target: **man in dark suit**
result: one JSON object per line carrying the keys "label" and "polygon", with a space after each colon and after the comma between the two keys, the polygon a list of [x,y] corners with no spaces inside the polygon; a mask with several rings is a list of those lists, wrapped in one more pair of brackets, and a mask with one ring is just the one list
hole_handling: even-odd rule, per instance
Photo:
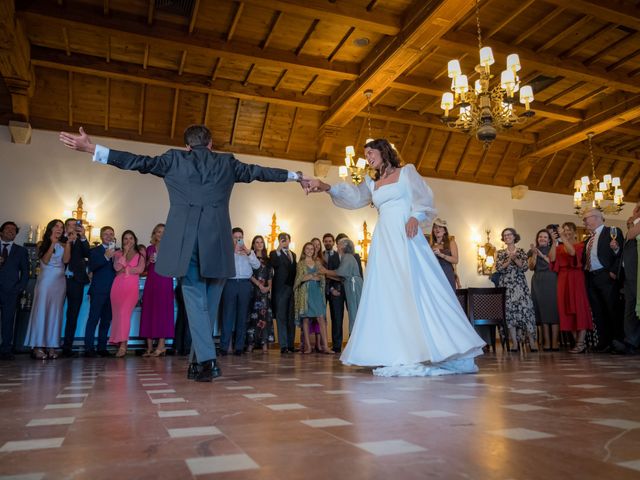
{"label": "man in dark suit", "polygon": [[79,312],[83,301],[85,285],[89,283],[89,278],[87,272],[87,261],[90,251],[90,247],[85,234],[85,230],[81,222],[73,218],[70,218],[65,221],[65,235],[69,238],[69,234],[76,233],[76,239],[72,241],[70,260],[65,269],[66,285],[67,310],[64,339],[62,349],[62,357],[73,357],[78,355],[72,351]]}
{"label": "man in dark suit", "polygon": [[[92,273],[92,278],[88,293],[90,297],[90,305],[85,334],[85,356],[91,358],[98,356],[105,357],[113,356],[107,351],[107,337],[112,318],[112,312],[110,296],[111,287],[115,278],[115,272],[112,258],[115,252],[115,234],[113,228],[109,226],[103,226],[100,231],[101,244],[91,249],[89,255],[89,269]],[[96,327],[98,327],[98,343],[96,352],[94,345]]]}
{"label": "man in dark suit", "polygon": [[[326,279],[325,294],[329,306],[331,318],[332,348],[334,352],[340,353],[342,349],[343,339],[343,331],[344,309],[346,305],[346,298],[342,282],[334,280]],[[335,239],[331,233],[326,233],[323,237],[323,242],[325,249],[323,255],[328,270],[336,270],[340,265],[341,260],[338,252],[333,249],[335,244],[344,238],[349,238],[345,233],[339,233]],[[363,275],[360,256],[356,253],[354,255],[360,271],[360,275]]]}
{"label": "man in dark suit", "polygon": [[161,248],[156,264],[156,271],[161,275],[182,278],[182,287],[196,360],[189,366],[188,377],[207,382],[221,374],[216,362],[213,332],[217,319],[218,307],[225,280],[235,275],[235,269],[229,210],[229,200],[235,183],[249,183],[256,180],[265,182],[306,181],[300,172],[290,172],[286,170],[242,163],[229,153],[213,152],[211,132],[205,125],[192,125],[184,131],[185,150],[172,149],[157,157],[146,156],[117,151],[93,144],[81,127],[79,136],[62,132],[59,138],[67,147],[92,154],[95,161],[126,170],[134,170],[163,178],[169,194],[170,206]]}
{"label": "man in dark suit", "polygon": [[272,282],[272,297],[273,311],[277,321],[278,339],[282,354],[294,352],[295,326],[293,311],[293,287],[295,279],[297,263],[295,253],[289,250],[290,238],[289,234],[283,232],[278,235],[278,248],[274,251],[270,252],[270,263],[274,270],[274,276]]}
{"label": "man in dark suit", "polygon": [[13,360],[12,351],[14,332],[15,315],[19,297],[26,288],[29,277],[29,262],[27,249],[14,243],[15,238],[19,231],[18,225],[11,221],[6,221],[0,227],[0,314],[2,342],[0,346],[0,360]]}
{"label": "man in dark suit", "polygon": [[597,350],[603,352],[610,351],[612,342],[614,338],[621,340],[624,334],[622,318],[618,318],[618,295],[616,281],[620,263],[622,251],[618,242],[623,240],[623,233],[619,228],[604,226],[604,214],[599,209],[591,209],[584,213],[583,220],[585,226],[592,235],[584,241],[583,263],[586,277],[587,291],[592,312],[597,329],[598,337]]}
{"label": "man in dark suit", "polygon": [[637,239],[640,235],[640,201],[634,209],[632,214],[627,223],[629,228],[624,242],[622,254],[622,262],[620,270],[623,283],[625,304],[624,307],[624,341],[613,339],[613,348],[616,353],[625,354],[636,354],[640,352],[640,318],[637,313],[636,309],[637,297],[638,263]]}

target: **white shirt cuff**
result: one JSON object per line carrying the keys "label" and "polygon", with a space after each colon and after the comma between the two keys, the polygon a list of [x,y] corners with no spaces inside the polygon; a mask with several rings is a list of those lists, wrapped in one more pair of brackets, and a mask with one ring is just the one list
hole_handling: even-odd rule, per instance
{"label": "white shirt cuff", "polygon": [[297,181],[299,180],[299,176],[297,172],[289,171],[288,172],[288,178],[287,180],[288,182],[293,181]]}
{"label": "white shirt cuff", "polygon": [[92,160],[95,162],[101,163],[103,164],[107,164],[109,152],[109,148],[100,145],[96,145],[94,153]]}

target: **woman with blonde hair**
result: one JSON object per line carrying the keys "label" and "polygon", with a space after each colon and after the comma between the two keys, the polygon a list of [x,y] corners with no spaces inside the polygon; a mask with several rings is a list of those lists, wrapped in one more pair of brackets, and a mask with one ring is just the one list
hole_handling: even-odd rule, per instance
{"label": "woman with blonde hair", "polygon": [[311,318],[316,318],[320,327],[321,347],[321,353],[333,354],[333,352],[328,348],[326,318],[325,319],[326,307],[324,294],[325,288],[325,276],[320,273],[322,266],[321,262],[315,258],[315,247],[311,242],[307,242],[303,247],[300,259],[297,264],[296,275],[294,283],[294,311],[296,324],[301,325],[304,337],[306,339],[305,348],[302,353],[308,354],[313,352],[309,343],[309,323]]}
{"label": "woman with blonde hair", "polygon": [[[159,223],[153,229],[149,246],[147,250],[146,270],[147,274],[142,299],[142,308],[140,324],[140,336],[145,337],[147,347],[143,356],[150,356],[157,357],[166,355],[166,338],[174,338],[174,301],[173,278],[160,275],[155,271],[155,264],[165,227],[164,223]],[[158,339],[157,348],[153,350],[153,340]]]}

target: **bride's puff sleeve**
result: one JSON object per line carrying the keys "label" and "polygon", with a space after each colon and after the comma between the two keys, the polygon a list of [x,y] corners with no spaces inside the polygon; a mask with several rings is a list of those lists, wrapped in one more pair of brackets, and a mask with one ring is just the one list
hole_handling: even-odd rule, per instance
{"label": "bride's puff sleeve", "polygon": [[411,192],[412,203],[411,208],[411,215],[418,220],[422,227],[426,227],[431,225],[437,214],[437,210],[433,206],[433,194],[431,189],[420,175],[412,164],[408,164],[403,168],[407,169],[406,173]]}
{"label": "bride's puff sleeve", "polygon": [[331,197],[334,204],[340,208],[351,209],[356,209],[361,208],[370,204],[372,199],[369,183],[373,181],[367,176],[363,182],[356,186],[351,183],[344,182],[333,185],[329,191]]}

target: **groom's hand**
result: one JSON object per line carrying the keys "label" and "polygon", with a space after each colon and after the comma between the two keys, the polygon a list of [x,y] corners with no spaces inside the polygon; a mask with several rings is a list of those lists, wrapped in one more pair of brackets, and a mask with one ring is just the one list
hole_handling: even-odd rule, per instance
{"label": "groom's hand", "polygon": [[80,126],[78,135],[70,133],[64,132],[60,132],[59,136],[59,140],[67,147],[76,150],[93,154],[95,151],[95,145],[91,143],[91,140],[82,127]]}

